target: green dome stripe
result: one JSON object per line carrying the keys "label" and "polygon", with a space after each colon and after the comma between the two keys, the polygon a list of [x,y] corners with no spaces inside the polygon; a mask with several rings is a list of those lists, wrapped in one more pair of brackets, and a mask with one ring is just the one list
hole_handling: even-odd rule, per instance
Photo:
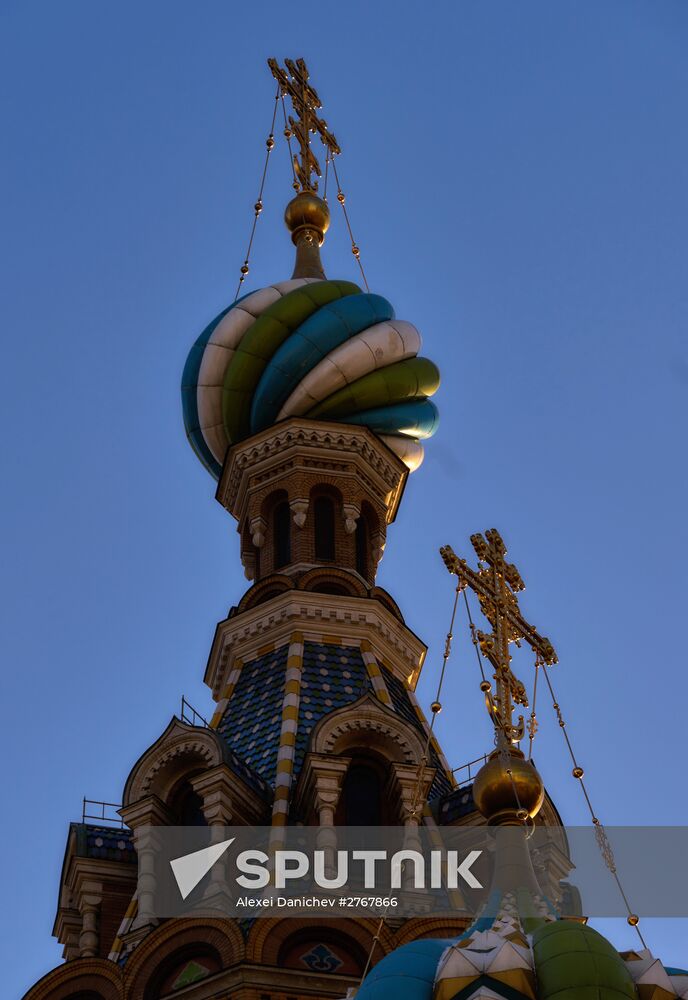
{"label": "green dome stripe", "polygon": [[416,357],[398,362],[384,368],[372,371],[334,393],[306,413],[309,418],[335,419],[352,415],[360,411],[433,395],[439,387],[440,375],[437,367],[430,359]]}
{"label": "green dome stripe", "polygon": [[249,435],[251,401],[256,387],[269,361],[280,346],[294,330],[319,308],[347,295],[360,294],[360,288],[351,282],[341,281],[322,281],[297,289],[267,308],[246,332],[226,370],[223,391],[223,421],[230,443],[236,443]]}
{"label": "green dome stripe", "polygon": [[606,939],[592,928],[569,921],[556,921],[537,928],[533,934],[533,949],[538,986],[539,1000],[631,1000],[637,1000],[637,994],[628,969],[618,953]]}

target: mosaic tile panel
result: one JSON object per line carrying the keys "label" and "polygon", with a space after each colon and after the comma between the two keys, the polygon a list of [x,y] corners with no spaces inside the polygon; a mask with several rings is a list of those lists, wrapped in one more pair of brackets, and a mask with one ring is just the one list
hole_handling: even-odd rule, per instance
{"label": "mosaic tile panel", "polygon": [[131,830],[114,826],[83,824],[74,824],[77,835],[77,856],[118,861],[132,864],[136,863],[136,854],[133,844],[133,834]]}
{"label": "mosaic tile panel", "polygon": [[[419,718],[403,682],[399,679],[387,668],[381,666],[381,670],[391,698],[392,705],[396,712],[412,725],[422,734],[423,740],[427,739],[427,733]],[[429,795],[430,799],[446,794],[454,788],[437,753],[431,744],[430,751],[430,763],[436,770],[436,775]]]}
{"label": "mosaic tile panel", "polygon": [[274,782],[281,726],[281,717],[288,648],[286,644],[277,650],[267,653],[244,665],[225,713],[217,728],[218,734],[224,738],[230,750],[236,754],[262,779],[273,786]]}
{"label": "mosaic tile panel", "polygon": [[313,728],[323,716],[356,701],[373,689],[360,652],[357,648],[309,642],[304,645],[304,654],[299,712],[298,729],[296,740],[294,774],[299,773]]}

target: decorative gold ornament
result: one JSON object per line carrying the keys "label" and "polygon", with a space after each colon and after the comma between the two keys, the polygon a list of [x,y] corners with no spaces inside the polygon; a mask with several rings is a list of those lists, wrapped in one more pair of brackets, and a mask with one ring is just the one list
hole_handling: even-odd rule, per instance
{"label": "decorative gold ornament", "polygon": [[289,96],[296,117],[289,116],[287,127],[285,124],[285,138],[295,137],[299,145],[299,153],[293,155],[293,165],[296,187],[303,192],[316,192],[318,188],[318,178],[322,176],[320,165],[311,148],[311,134],[318,134],[329,153],[335,155],[341,152],[335,136],[330,132],[324,119],[319,118],[317,112],[322,106],[317,93],[309,82],[309,73],[304,59],[285,59],[285,69],[280,66],[276,59],[268,58],[268,65],[279,86],[282,97]]}
{"label": "decorative gold ornament", "polygon": [[493,823],[514,818],[522,822],[537,815],[544,800],[544,787],[541,777],[531,762],[526,761],[521,751],[512,747],[505,755],[499,750],[493,752],[487,762],[479,771],[473,785],[473,795],[477,808],[486,819]]}
{"label": "decorative gold ornament", "polygon": [[518,744],[526,732],[523,715],[515,725],[513,719],[515,705],[529,706],[524,685],[511,671],[509,645],[525,640],[544,664],[557,663],[557,656],[549,639],[540,635],[521,613],[516,594],[526,588],[516,567],[504,559],[507,549],[498,531],[490,528],[485,534],[473,534],[470,539],[479,560],[479,567],[477,571],[470,568],[465,560],[458,557],[450,546],[441,547],[440,552],[449,572],[457,576],[461,589],[468,587],[477,594],[483,614],[493,627],[489,634],[476,629],[475,634],[480,650],[493,666],[496,691],[495,696],[482,685],[488,711],[494,723],[499,744],[509,746]]}
{"label": "decorative gold ornament", "polygon": [[324,235],[330,224],[330,214],[328,206],[321,198],[309,191],[305,191],[298,194],[287,205],[284,216],[286,224],[291,233],[292,240],[296,245],[303,236],[310,232],[315,234],[319,245],[323,243]]}

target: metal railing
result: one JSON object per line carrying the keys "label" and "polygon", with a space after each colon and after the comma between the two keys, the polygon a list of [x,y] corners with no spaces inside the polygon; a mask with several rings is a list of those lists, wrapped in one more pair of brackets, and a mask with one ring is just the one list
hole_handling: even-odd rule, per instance
{"label": "metal railing", "polygon": [[123,829],[125,825],[124,821],[121,816],[116,814],[119,809],[121,809],[121,804],[117,804],[98,800],[91,800],[84,797],[82,809],[82,824],[89,820],[95,820],[102,823],[114,824]]}
{"label": "metal railing", "polygon": [[[453,769],[452,772],[456,778],[458,787],[471,783],[474,779],[477,772],[488,760],[488,753],[484,755],[458,767]],[[463,776],[459,777],[460,772],[464,772]]]}
{"label": "metal railing", "polygon": [[181,703],[181,711],[180,715],[181,721],[189,725],[196,726],[201,725],[206,728],[210,728],[209,724],[205,718],[192,706],[184,696],[182,696]]}

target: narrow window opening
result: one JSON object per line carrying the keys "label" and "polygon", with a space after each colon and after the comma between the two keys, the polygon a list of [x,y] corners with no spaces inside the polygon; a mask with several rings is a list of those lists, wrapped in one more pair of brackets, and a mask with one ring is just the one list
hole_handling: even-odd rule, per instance
{"label": "narrow window opening", "polygon": [[315,499],[314,508],[315,554],[316,559],[326,561],[335,561],[335,521],[334,504],[331,498],[322,496]]}
{"label": "narrow window opening", "polygon": [[362,515],[357,519],[355,534],[356,566],[356,570],[364,579],[368,579],[368,560],[369,546],[368,527],[364,516]]}
{"label": "narrow window opening", "polygon": [[347,772],[342,790],[344,799],[345,813],[345,824],[351,826],[379,826],[383,823],[382,810],[382,785],[380,776],[376,768],[363,763],[352,763]]}
{"label": "narrow window opening", "polygon": [[273,514],[273,529],[275,558],[274,563],[274,568],[279,569],[291,563],[291,514],[288,502],[284,501],[276,505]]}

